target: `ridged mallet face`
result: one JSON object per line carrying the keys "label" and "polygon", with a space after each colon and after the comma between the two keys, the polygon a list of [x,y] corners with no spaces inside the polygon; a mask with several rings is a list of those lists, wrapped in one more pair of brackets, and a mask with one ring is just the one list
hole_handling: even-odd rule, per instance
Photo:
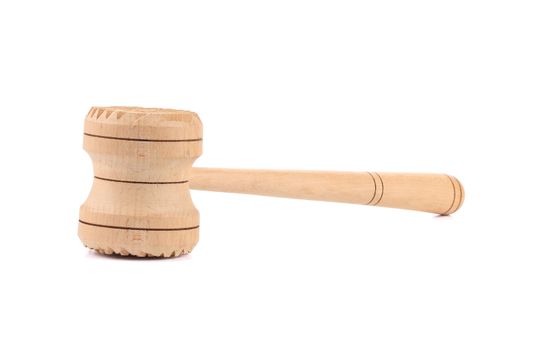
{"label": "ridged mallet face", "polygon": [[199,215],[191,200],[188,183],[193,163],[202,153],[202,123],[194,112],[166,109],[127,107],[92,107],[85,120],[84,137],[84,148],[91,157],[94,169],[94,182],[88,198],[80,208],[79,237],[86,246],[104,254],[132,255],[142,257],[169,257],[189,253],[198,241],[199,227]]}

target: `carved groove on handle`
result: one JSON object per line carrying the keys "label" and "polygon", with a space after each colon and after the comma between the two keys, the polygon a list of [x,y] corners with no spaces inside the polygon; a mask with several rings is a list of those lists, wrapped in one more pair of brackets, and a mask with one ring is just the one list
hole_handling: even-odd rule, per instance
{"label": "carved groove on handle", "polygon": [[453,189],[453,200],[448,210],[441,215],[448,215],[454,212],[459,209],[460,205],[461,206],[464,199],[464,192],[463,188],[461,184],[455,177],[448,175],[446,175],[449,179],[452,185]]}
{"label": "carved groove on handle", "polygon": [[374,194],[370,201],[365,205],[371,205],[375,206],[379,204],[383,197],[384,191],[384,185],[383,181],[381,177],[378,173],[374,173],[368,172],[368,173],[372,178],[374,185]]}

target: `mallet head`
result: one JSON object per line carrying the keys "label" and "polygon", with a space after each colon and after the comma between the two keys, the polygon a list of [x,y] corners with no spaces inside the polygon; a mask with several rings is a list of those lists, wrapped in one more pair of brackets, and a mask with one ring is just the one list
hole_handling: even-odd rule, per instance
{"label": "mallet head", "polygon": [[86,246],[101,253],[140,256],[169,257],[189,253],[198,241],[199,229],[199,215],[191,200],[189,182],[193,161],[202,154],[202,123],[194,112],[166,109],[123,107],[92,107],[85,120],[84,137],[84,148],[91,157],[94,169],[94,181],[90,194],[80,210],[79,237]]}

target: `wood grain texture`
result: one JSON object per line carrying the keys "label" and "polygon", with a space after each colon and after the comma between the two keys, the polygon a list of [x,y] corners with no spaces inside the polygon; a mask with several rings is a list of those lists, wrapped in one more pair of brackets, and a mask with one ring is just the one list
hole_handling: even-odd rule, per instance
{"label": "wood grain texture", "polygon": [[193,162],[202,153],[202,125],[197,115],[192,112],[163,109],[124,107],[93,107],[85,119],[84,148],[92,158],[95,176],[90,194],[80,209],[79,237],[86,246],[104,254],[113,254],[164,257],[176,256],[190,252],[198,241],[199,227],[199,214],[192,202],[188,183]]}
{"label": "wood grain texture", "polygon": [[350,172],[292,171],[200,168],[194,168],[190,184],[190,189],[262,195],[302,199],[352,203],[422,211],[445,215],[451,214],[459,209],[464,199],[464,189],[456,178],[442,174],[429,174]]}
{"label": "wood grain texture", "polygon": [[165,109],[128,107],[92,107],[85,120],[84,147],[93,160],[94,180],[90,194],[80,209],[78,236],[86,246],[104,254],[134,255],[141,257],[172,257],[190,252],[199,240],[199,215],[192,201],[189,189],[255,194],[271,196],[352,203],[415,210],[447,215],[459,210],[464,198],[464,189],[456,178],[441,174],[371,173],[227,169],[192,168],[193,162],[202,154],[202,123],[194,112]]}

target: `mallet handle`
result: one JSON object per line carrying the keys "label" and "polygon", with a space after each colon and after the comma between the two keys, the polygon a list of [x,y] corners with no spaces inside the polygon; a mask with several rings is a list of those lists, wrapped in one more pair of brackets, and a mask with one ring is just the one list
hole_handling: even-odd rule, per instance
{"label": "mallet handle", "polygon": [[451,214],[459,209],[464,199],[464,190],[460,182],[454,177],[443,174],[352,172],[300,171],[199,168],[193,168],[192,178],[190,182],[190,189],[224,192],[253,194],[269,196],[351,203],[422,211],[445,215]]}

